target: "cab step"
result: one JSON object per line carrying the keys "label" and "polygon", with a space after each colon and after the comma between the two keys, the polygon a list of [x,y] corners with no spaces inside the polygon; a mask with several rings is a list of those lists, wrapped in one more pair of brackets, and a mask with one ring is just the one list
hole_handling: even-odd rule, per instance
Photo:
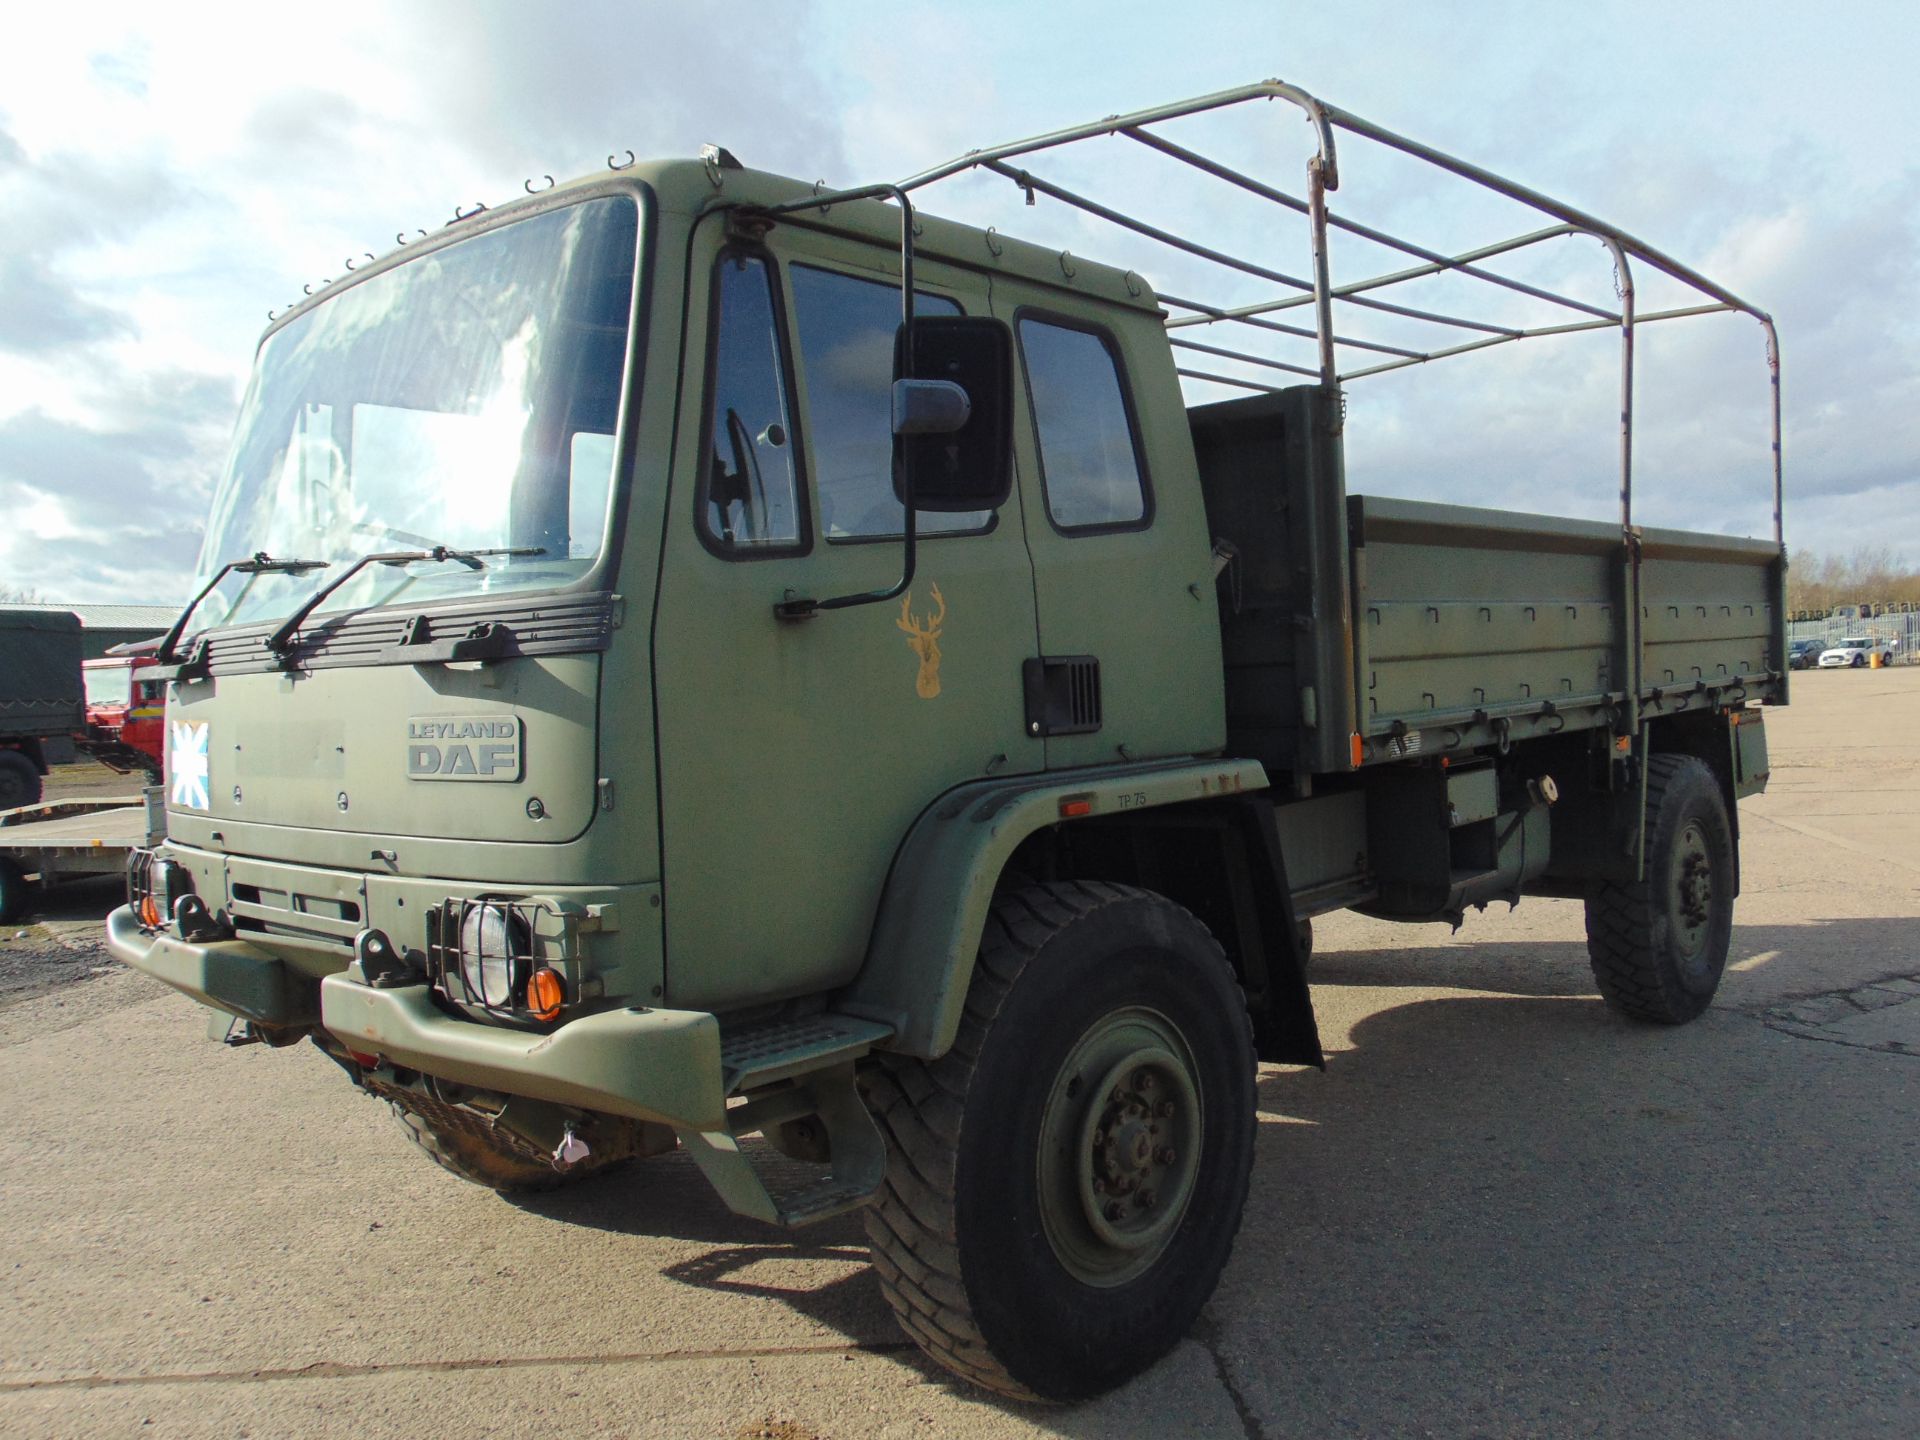
{"label": "cab step", "polygon": [[[858,1093],[854,1063],[894,1033],[889,1026],[851,1016],[824,1014],[748,1027],[722,1036],[723,1083],[729,1097],[752,1093],[752,1099],[729,1106],[726,1130],[682,1130],[678,1136],[724,1201],[736,1212],[787,1228],[811,1223],[858,1208],[877,1191],[885,1174],[886,1144]],[[741,1136],[775,1130],[781,1123],[815,1116],[824,1130],[831,1159],[831,1172],[812,1184],[775,1194],[740,1144]]]}
{"label": "cab step", "polygon": [[814,1070],[858,1059],[894,1033],[891,1026],[852,1016],[824,1013],[795,1019],[765,1023],[722,1034],[721,1059],[726,1093],[731,1096]]}

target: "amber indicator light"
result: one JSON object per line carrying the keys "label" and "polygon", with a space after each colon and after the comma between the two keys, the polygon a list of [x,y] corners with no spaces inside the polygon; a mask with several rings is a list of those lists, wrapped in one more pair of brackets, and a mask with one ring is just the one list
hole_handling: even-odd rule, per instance
{"label": "amber indicator light", "polygon": [[546,1022],[558,1017],[565,1000],[565,987],[561,976],[553,968],[541,968],[533,973],[527,983],[526,1002],[528,1012],[538,1019]]}

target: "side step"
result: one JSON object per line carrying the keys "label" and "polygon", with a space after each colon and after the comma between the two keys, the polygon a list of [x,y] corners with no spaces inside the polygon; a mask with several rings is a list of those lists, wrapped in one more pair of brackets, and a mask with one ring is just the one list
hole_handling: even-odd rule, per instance
{"label": "side step", "polygon": [[[893,1033],[891,1027],[855,1017],[827,1014],[748,1028],[722,1037],[722,1066],[728,1096],[788,1082],[792,1083],[729,1109],[727,1130],[679,1132],[679,1138],[724,1201],[736,1212],[791,1229],[858,1208],[878,1189],[885,1171],[885,1142],[856,1090],[855,1062]],[[817,1116],[826,1133],[833,1169],[824,1179],[796,1191],[774,1195],[740,1147],[740,1137],[807,1116]]]}

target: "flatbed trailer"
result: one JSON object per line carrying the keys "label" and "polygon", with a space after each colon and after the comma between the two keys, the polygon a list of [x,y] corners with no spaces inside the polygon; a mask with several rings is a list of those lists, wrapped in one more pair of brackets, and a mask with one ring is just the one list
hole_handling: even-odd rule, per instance
{"label": "flatbed trailer", "polygon": [[0,924],[11,924],[31,913],[39,894],[66,880],[102,875],[124,875],[131,854],[164,838],[164,810],[155,791],[148,794],[50,802],[0,811]]}

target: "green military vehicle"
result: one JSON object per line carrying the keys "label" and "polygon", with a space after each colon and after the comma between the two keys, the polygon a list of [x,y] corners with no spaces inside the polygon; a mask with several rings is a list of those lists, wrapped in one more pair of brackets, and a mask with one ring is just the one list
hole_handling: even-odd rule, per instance
{"label": "green military vehicle", "polygon": [[[1630,1017],[1679,1024],[1707,1006],[1724,968],[1739,872],[1735,801],[1766,783],[1763,709],[1787,699],[1774,375],[1774,537],[1757,541],[1639,528],[1632,519],[1632,337],[1648,321],[1727,311],[1768,318],[1716,284],[1593,217],[1400,137],[1276,81],[972,153],[901,183],[836,191],[742,168],[730,155],[636,163],[451,221],[272,318],[213,507],[199,599],[164,644],[172,679],[167,843],[133,859],[129,903],[108,922],[116,954],[208,1006],[227,1043],[314,1041],[448,1170],[499,1190],[555,1186],[634,1158],[685,1149],[734,1211],[789,1226],[862,1207],[883,1289],[905,1328],[941,1365],[1005,1394],[1066,1400],[1113,1386],[1168,1350],[1213,1291],[1239,1226],[1254,1151],[1256,1061],[1321,1062],[1307,975],[1312,916],[1342,908],[1419,922],[1530,894],[1583,899],[1599,991]],[[1343,468],[1343,385],[1363,375],[1513,340],[1596,329],[1622,343],[1618,524],[1349,495]],[[1137,218],[1022,167],[1065,146],[1134,146],[1306,224],[1312,265],[1302,276]],[[1533,212],[1542,229],[1448,255],[1333,213],[1336,137],[1389,148]],[[1210,301],[1157,294],[1138,273],[919,212],[920,190],[982,172],[1230,280]],[[1304,198],[1171,139],[1190,118],[1250,115],[1307,117]],[[1598,305],[1512,277],[1492,257],[1564,236],[1590,237],[1620,286]],[[1552,323],[1485,322],[1382,299],[1387,287],[1439,274],[1547,309]],[[1336,285],[1329,241],[1353,234],[1411,263]],[[1635,312],[1635,278],[1656,271],[1693,293],[1683,307]],[[1396,347],[1350,327],[1380,314],[1451,338]],[[1182,378],[1240,386],[1243,397],[1189,407]],[[1302,344],[1296,359],[1215,342]]]}
{"label": "green military vehicle", "polygon": [[81,621],[75,613],[34,607],[0,607],[0,811],[32,805],[40,801],[49,765],[70,762],[74,757],[73,737],[85,731],[85,693],[82,677]]}

